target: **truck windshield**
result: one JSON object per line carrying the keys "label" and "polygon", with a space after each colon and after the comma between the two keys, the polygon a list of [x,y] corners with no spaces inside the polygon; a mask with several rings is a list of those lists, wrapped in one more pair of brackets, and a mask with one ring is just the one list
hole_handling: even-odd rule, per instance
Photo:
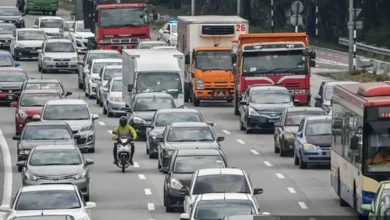
{"label": "truck windshield", "polygon": [[123,26],[140,25],[144,25],[148,24],[147,16],[145,12],[144,13],[144,8],[115,8],[111,9],[105,9],[101,10],[100,15],[100,22],[99,22],[101,27],[118,27]]}
{"label": "truck windshield", "polygon": [[307,74],[307,58],[303,54],[301,50],[293,50],[289,51],[278,51],[256,52],[244,52],[243,57],[243,67],[242,76],[250,76],[266,74],[276,74],[281,73],[285,74],[289,73],[302,74]]}
{"label": "truck windshield", "polygon": [[366,127],[368,128],[364,130],[368,132],[364,134],[366,135],[368,148],[367,151],[366,164],[368,172],[390,172],[390,126],[388,121],[376,121],[374,122],[370,122],[366,123]]}
{"label": "truck windshield", "polygon": [[202,51],[197,51],[195,57],[195,65],[197,69],[204,70],[231,70],[232,68],[231,58],[231,54],[230,50],[200,50]]}
{"label": "truck windshield", "polygon": [[147,72],[143,72],[138,74],[137,79],[137,93],[146,92],[164,92],[176,94],[182,92],[182,87],[180,74],[176,72],[165,72],[153,73]]}

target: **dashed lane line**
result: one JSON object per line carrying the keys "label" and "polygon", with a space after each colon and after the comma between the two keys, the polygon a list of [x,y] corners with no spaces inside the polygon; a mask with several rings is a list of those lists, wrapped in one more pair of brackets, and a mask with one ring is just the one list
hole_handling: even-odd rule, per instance
{"label": "dashed lane line", "polygon": [[272,165],[270,162],[266,161],[263,162],[266,166],[271,167]]}
{"label": "dashed lane line", "polygon": [[144,180],[146,179],[146,176],[143,174],[138,174],[139,179]]}
{"label": "dashed lane line", "polygon": [[148,203],[147,206],[149,211],[151,211],[155,210],[155,208],[154,203]]}
{"label": "dashed lane line", "polygon": [[2,201],[2,205],[10,205],[12,194],[13,177],[12,176],[12,166],[11,157],[8,144],[7,143],[1,130],[0,131],[0,145],[3,156],[4,174],[3,196]]}
{"label": "dashed lane line", "polygon": [[245,144],[246,143],[242,140],[238,139],[236,141],[241,144]]}
{"label": "dashed lane line", "polygon": [[258,154],[260,153],[255,150],[249,150],[255,155],[260,155]]}
{"label": "dashed lane line", "polygon": [[144,189],[146,195],[152,195],[151,189],[147,188]]}
{"label": "dashed lane line", "polygon": [[270,215],[270,213],[268,212],[262,212],[262,215]]}
{"label": "dashed lane line", "polygon": [[290,193],[295,194],[296,192],[294,188],[290,187],[287,188]]}
{"label": "dashed lane line", "polygon": [[308,209],[307,204],[306,206],[305,202],[298,202],[299,206],[303,209]]}
{"label": "dashed lane line", "polygon": [[104,122],[100,121],[97,122],[102,126],[105,126],[106,124]]}
{"label": "dashed lane line", "polygon": [[221,130],[226,134],[232,134],[230,132],[226,130]]}
{"label": "dashed lane line", "polygon": [[282,174],[278,173],[276,173],[276,176],[281,179],[285,179],[285,178]]}
{"label": "dashed lane line", "polygon": [[138,168],[140,167],[138,163],[136,162],[135,161],[133,167]]}

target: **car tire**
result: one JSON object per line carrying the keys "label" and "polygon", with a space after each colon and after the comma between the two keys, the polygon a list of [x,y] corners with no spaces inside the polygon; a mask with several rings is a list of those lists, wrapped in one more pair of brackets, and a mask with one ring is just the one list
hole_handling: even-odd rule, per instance
{"label": "car tire", "polygon": [[111,112],[107,110],[107,117],[112,118],[110,117],[114,117],[114,114]]}
{"label": "car tire", "polygon": [[78,88],[80,89],[84,89],[83,84],[79,82],[78,83]]}
{"label": "car tire", "polygon": [[149,149],[147,144],[146,147],[146,151],[145,151],[148,156],[149,154]]}
{"label": "car tire", "polygon": [[163,192],[164,192],[163,200],[163,204],[165,207],[167,202],[165,201],[167,200],[166,196],[167,198],[165,188],[164,186]]}
{"label": "car tire", "polygon": [[286,157],[287,156],[287,152],[283,149],[282,144],[280,144],[280,149],[279,147],[280,151],[279,150],[280,157]]}
{"label": "car tire", "polygon": [[88,149],[89,154],[90,153],[95,153],[95,147],[94,147],[90,149]]}
{"label": "car tire", "polygon": [[22,172],[23,171],[23,167],[18,167],[18,172]]}
{"label": "car tire", "polygon": [[103,114],[106,115],[107,115],[107,110],[103,105]]}
{"label": "car tire", "polygon": [[170,203],[170,199],[168,195],[165,197],[167,197],[166,204],[165,208],[167,213],[173,212],[174,210],[175,209],[171,208]]}
{"label": "car tire", "polygon": [[300,156],[299,159],[299,168],[302,169],[306,169],[307,167],[307,163],[306,163],[302,160],[302,156]]}
{"label": "car tire", "polygon": [[299,164],[299,159],[294,151],[293,157],[294,161],[294,165],[298,166]]}
{"label": "car tire", "polygon": [[274,153],[279,153],[280,151],[280,149],[277,145],[276,138],[274,138]]}
{"label": "car tire", "polygon": [[241,131],[245,131],[246,129],[241,120],[241,118],[239,118],[239,126]]}
{"label": "car tire", "polygon": [[100,101],[99,106],[102,107],[103,107],[103,103],[104,102]]}
{"label": "car tire", "polygon": [[89,99],[93,99],[94,98],[91,94],[91,91],[89,87],[88,89]]}
{"label": "car tire", "polygon": [[42,69],[38,63],[38,71],[41,72],[42,72]]}
{"label": "car tire", "polygon": [[87,202],[89,202],[90,198],[89,199],[89,194],[84,196],[84,200]]}
{"label": "car tire", "polygon": [[160,160],[158,160],[158,168],[159,170],[163,167],[160,165]]}

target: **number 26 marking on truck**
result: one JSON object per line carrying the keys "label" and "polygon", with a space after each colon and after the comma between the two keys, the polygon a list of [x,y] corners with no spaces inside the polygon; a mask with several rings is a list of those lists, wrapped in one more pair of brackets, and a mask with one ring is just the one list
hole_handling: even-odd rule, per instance
{"label": "number 26 marking on truck", "polygon": [[236,31],[242,31],[242,32],[246,31],[246,25],[244,24],[237,24],[236,27]]}

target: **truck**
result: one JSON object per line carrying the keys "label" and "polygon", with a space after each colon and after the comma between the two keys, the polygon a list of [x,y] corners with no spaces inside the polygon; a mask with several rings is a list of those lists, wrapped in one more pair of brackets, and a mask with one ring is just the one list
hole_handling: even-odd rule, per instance
{"label": "truck", "polygon": [[184,74],[184,54],[183,54],[177,50],[150,49],[146,50],[142,49],[132,49],[130,50],[123,50],[122,54],[123,62],[123,69],[122,76],[123,80],[122,91],[123,99],[127,106],[130,106],[131,96],[134,94],[148,92],[165,92],[171,94],[175,101],[176,106],[184,106],[184,92],[183,88]]}
{"label": "truck", "polygon": [[240,35],[237,41],[232,45],[232,54],[233,72],[235,77],[234,90],[234,114],[239,116],[238,106],[242,96],[250,85],[258,84],[277,85],[283,86],[287,88],[295,101],[299,101],[299,105],[310,105],[311,96],[310,89],[310,75],[311,67],[315,67],[315,63],[316,53],[309,48],[309,39],[307,33],[263,33],[259,34],[244,34]]}
{"label": "truck", "polygon": [[140,40],[150,39],[150,28],[148,10],[153,9],[153,19],[157,19],[157,15],[152,5],[147,4],[147,0],[83,0],[83,10],[85,29],[91,29],[96,36],[89,38],[88,49],[105,49],[122,51],[122,49],[130,49],[136,47]]}
{"label": "truck", "polygon": [[178,48],[185,56],[185,62],[186,66],[185,71],[185,102],[191,100],[194,106],[199,106],[201,100],[226,100],[230,103],[233,99],[234,93],[234,77],[232,72],[231,55],[232,40],[237,40],[240,35],[248,33],[248,21],[238,16],[178,16]]}
{"label": "truck", "polygon": [[26,3],[25,4],[24,8],[25,14],[27,14],[32,11],[37,12],[44,12],[42,13],[47,14],[51,13],[54,17],[55,16],[57,11],[58,11],[59,5],[59,0],[28,0],[24,2]]}

